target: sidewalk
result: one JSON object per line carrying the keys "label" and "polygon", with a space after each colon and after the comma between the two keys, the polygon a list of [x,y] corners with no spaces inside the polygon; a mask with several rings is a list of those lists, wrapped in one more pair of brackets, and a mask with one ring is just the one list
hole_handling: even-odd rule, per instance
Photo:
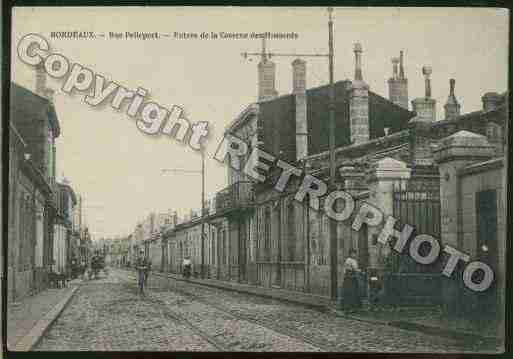
{"label": "sidewalk", "polygon": [[64,308],[78,288],[79,281],[75,280],[68,283],[67,288],[57,289],[47,289],[33,296],[29,296],[19,301],[8,306],[7,311],[7,346],[10,351],[17,350],[29,350],[39,339]]}
{"label": "sidewalk", "polygon": [[478,324],[462,318],[458,319],[450,318],[443,314],[439,308],[429,307],[412,307],[392,308],[380,307],[373,310],[364,310],[349,314],[344,314],[337,311],[337,315],[362,321],[379,324],[392,326],[408,330],[413,330],[423,332],[427,334],[453,338],[463,340],[480,342],[487,345],[502,345],[502,341],[499,337],[497,331],[497,324],[490,321]]}

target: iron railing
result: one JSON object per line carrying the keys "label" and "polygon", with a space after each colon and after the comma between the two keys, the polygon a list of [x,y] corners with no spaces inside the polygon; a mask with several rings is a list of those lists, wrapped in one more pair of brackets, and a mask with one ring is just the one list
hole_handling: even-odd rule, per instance
{"label": "iron railing", "polygon": [[238,182],[231,185],[220,191],[216,195],[216,212],[225,211],[225,210],[236,209],[250,205],[254,201],[253,186],[251,182]]}

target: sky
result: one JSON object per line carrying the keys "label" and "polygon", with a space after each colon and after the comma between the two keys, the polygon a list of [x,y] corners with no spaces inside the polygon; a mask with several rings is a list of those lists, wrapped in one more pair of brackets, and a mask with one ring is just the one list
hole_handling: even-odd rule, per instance
{"label": "sky", "polygon": [[[245,60],[240,54],[245,51],[260,52],[261,39],[176,39],[172,36],[157,40],[113,39],[50,39],[50,33],[57,31],[92,31],[99,33],[134,31],[167,33],[182,32],[296,32],[299,38],[270,40],[266,43],[271,52],[326,53],[328,45],[327,12],[325,8],[162,7],[30,8],[13,8],[12,59],[12,81],[33,90],[35,81],[34,68],[21,62],[16,56],[16,47],[20,39],[28,33],[39,33],[49,41],[52,52],[57,52],[107,78],[132,89],[142,87],[148,90],[152,100],[164,106],[181,105],[191,121],[208,121],[210,130],[206,160],[206,192],[208,198],[227,185],[225,166],[214,160],[213,156],[227,125],[249,104],[257,100],[257,58]],[[354,79],[353,43],[360,42],[363,47],[363,76],[373,92],[388,98],[387,80],[392,74],[391,58],[404,51],[410,101],[424,95],[424,79],[420,69],[425,65],[432,67],[432,96],[437,102],[437,119],[443,119],[443,106],[447,98],[450,78],[456,79],[456,95],[464,113],[482,109],[481,96],[489,91],[502,92],[507,90],[508,66],[508,13],[506,9],[478,8],[335,8],[333,13],[334,29],[334,80]],[[48,86],[56,90],[55,105],[62,132],[57,141],[57,178],[66,177],[83,200],[84,213],[93,237],[127,235],[151,212],[177,211],[181,215],[201,205],[201,178],[199,174],[163,173],[162,169],[200,170],[201,155],[166,136],[154,137],[143,134],[128,116],[109,107],[93,108],[83,102],[84,93],[79,92],[69,95],[60,90],[63,81],[49,78]],[[325,58],[304,58],[307,62],[307,87],[313,87],[328,83],[328,64]],[[291,93],[292,82],[291,58],[273,58],[276,65],[276,87],[279,94]]]}

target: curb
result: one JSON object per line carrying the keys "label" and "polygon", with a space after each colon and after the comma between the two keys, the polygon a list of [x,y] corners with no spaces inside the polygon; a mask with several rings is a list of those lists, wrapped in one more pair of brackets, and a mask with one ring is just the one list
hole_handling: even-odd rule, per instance
{"label": "curb", "polygon": [[31,330],[19,341],[16,344],[12,351],[29,351],[36,346],[39,341],[49,328],[52,324],[59,316],[65,308],[77,290],[78,290],[79,286],[75,286],[66,294],[64,298],[51,309],[43,318],[39,320]]}
{"label": "curb", "polygon": [[396,327],[407,330],[413,330],[425,333],[426,334],[447,337],[459,340],[472,341],[480,341],[485,342],[491,344],[495,344],[500,343],[500,339],[496,337],[483,336],[481,335],[465,331],[458,331],[434,326],[424,325],[419,323],[404,321],[392,321],[388,322],[388,325]]}
{"label": "curb", "polygon": [[479,341],[491,344],[497,344],[501,342],[501,339],[496,337],[482,336],[481,335],[465,331],[458,331],[440,327],[426,325],[418,323],[401,320],[391,321],[376,320],[354,316],[341,314],[336,314],[337,316],[372,324],[390,326],[405,330],[422,332],[429,335],[467,341]]}
{"label": "curb", "polygon": [[236,292],[239,293],[254,295],[264,298],[269,299],[300,305],[317,310],[323,312],[329,311],[328,307],[322,304],[316,304],[304,302],[299,300],[295,300],[288,298],[284,298],[279,296],[275,296],[263,293],[259,293],[249,290],[242,288],[237,288],[228,286],[224,286],[219,284],[213,283],[207,283],[195,279],[191,279],[187,280],[181,277],[170,274],[165,274],[155,273],[154,275],[162,277],[166,277],[177,281],[186,282],[213,288]]}

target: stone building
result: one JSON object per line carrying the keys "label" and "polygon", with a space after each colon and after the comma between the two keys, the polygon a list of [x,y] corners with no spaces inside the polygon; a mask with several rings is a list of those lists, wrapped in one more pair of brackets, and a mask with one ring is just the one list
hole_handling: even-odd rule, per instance
{"label": "stone building", "polygon": [[[437,119],[436,102],[431,95],[431,67],[423,66],[421,74],[424,78],[424,93],[413,99],[409,110],[409,93],[403,54],[393,59],[388,100],[373,92],[365,82],[362,64],[362,45],[354,46],[355,64],[355,79],[335,82],[335,170],[334,186],[351,193],[358,207],[365,202],[376,206],[385,215],[398,219],[397,228],[405,224],[413,226],[413,234],[428,234],[440,240],[441,244],[451,244],[497,267],[497,295],[486,296],[487,300],[499,304],[493,308],[503,308],[504,268],[505,177],[503,168],[508,114],[507,94],[488,93],[483,96],[483,110],[461,115],[461,105],[456,95],[455,80],[451,79],[443,119]],[[441,271],[448,258],[442,257],[432,265],[419,265],[407,256],[394,255],[390,247],[377,241],[384,224],[355,231],[350,228],[352,219],[336,224],[335,237],[331,236],[329,219],[325,214],[293,200],[301,178],[292,176],[286,191],[274,190],[281,169],[269,173],[263,184],[227,166],[228,187],[216,193],[215,211],[202,219],[207,223],[209,273],[213,278],[306,293],[334,299],[343,281],[343,263],[350,249],[356,249],[361,269],[383,278],[388,295],[397,303],[409,304],[434,303],[449,307],[462,298],[453,294],[451,284],[459,281],[442,277]],[[300,59],[292,62],[292,93],[278,96],[274,85],[275,67],[263,50],[258,70],[258,102],[248,105],[232,122],[225,132],[244,141],[248,147],[247,155],[237,158],[242,168],[249,160],[252,149],[258,148],[320,180],[329,181],[328,120],[329,88],[325,86],[307,89],[307,64]],[[198,260],[197,245],[191,247],[191,243],[200,243],[199,219],[179,224],[164,235],[169,238],[170,271],[179,272],[181,258],[188,253]],[[486,248],[486,254],[479,254],[479,248]],[[475,303],[477,296],[465,302]],[[485,243],[486,238],[497,238]]]}
{"label": "stone building", "polygon": [[9,134],[10,138],[9,159],[9,191],[8,282],[8,299],[13,300],[48,287],[47,276],[53,261],[54,225],[57,207],[55,196],[55,140],[60,134],[60,127],[52,101],[51,92],[45,89],[40,79],[38,88],[42,93],[38,94],[11,82],[11,92]]}
{"label": "stone building", "polygon": [[[201,270],[202,256],[201,229],[202,226],[200,217],[195,217],[193,220],[177,221],[176,225],[169,226],[163,230],[162,235],[163,241],[167,246],[167,250],[169,254],[167,265],[167,271],[175,273],[182,273],[182,262],[184,257],[189,256],[193,264],[194,275],[198,276]],[[226,229],[226,223],[218,222],[214,217],[206,216],[205,221],[204,257],[203,262],[206,267],[206,276],[211,278],[228,279],[230,270],[228,264],[228,251]],[[218,235],[221,239],[219,243]]]}
{"label": "stone building", "polygon": [[[507,184],[506,180],[507,170],[507,135],[509,116],[508,95],[486,94],[483,97],[483,110],[464,116],[460,116],[446,122],[445,126],[437,126],[439,131],[450,126],[459,131],[442,139],[433,153],[439,169],[441,184],[440,188],[442,227],[441,241],[460,249],[470,256],[469,260],[479,260],[490,266],[496,275],[489,290],[477,293],[468,289],[462,284],[460,271],[455,275],[460,281],[444,281],[443,299],[449,313],[475,317],[483,314],[487,320],[499,319],[498,335],[504,337],[505,294],[506,212]],[[493,98],[493,107],[488,102],[489,98]]]}

